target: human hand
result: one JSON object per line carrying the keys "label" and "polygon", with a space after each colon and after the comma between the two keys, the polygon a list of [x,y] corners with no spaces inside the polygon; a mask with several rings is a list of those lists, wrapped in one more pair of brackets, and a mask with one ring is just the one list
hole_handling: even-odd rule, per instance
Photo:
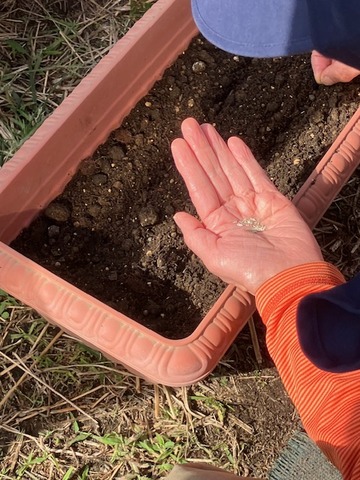
{"label": "human hand", "polygon": [[311,57],[311,63],[315,79],[317,83],[329,86],[339,82],[349,82],[353,79],[360,74],[360,70],[347,65],[336,60],[333,60],[324,56],[317,51],[313,51]]}
{"label": "human hand", "polygon": [[182,127],[183,139],[179,138],[172,142],[172,153],[177,167],[184,180],[201,221],[183,211],[174,216],[175,221],[183,233],[186,244],[204,263],[209,270],[229,284],[234,284],[254,294],[264,282],[281,271],[296,265],[311,262],[322,261],[322,256],[317,242],[294,205],[280,193],[266,175],[244,142],[236,137],[229,138],[227,145],[213,127],[209,124],[199,125],[193,118],[184,120]]}

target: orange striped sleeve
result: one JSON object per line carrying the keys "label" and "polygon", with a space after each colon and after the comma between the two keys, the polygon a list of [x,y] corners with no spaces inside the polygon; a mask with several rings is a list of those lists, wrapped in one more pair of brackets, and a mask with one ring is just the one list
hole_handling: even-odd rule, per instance
{"label": "orange striped sleeve", "polygon": [[297,266],[282,272],[262,285],[256,293],[256,302],[258,310],[267,328],[266,339],[269,352],[275,363],[288,393],[299,413],[306,431],[338,469],[346,480],[360,480],[360,370],[337,374],[323,371],[314,366],[304,355],[299,344],[296,327],[296,312],[299,301],[307,294],[322,291],[345,282],[340,272],[333,266],[324,262],[319,262]]}

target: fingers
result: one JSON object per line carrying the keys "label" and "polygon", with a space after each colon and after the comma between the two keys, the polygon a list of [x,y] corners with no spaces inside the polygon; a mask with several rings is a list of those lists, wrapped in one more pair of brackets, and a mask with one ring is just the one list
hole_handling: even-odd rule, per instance
{"label": "fingers", "polygon": [[242,196],[254,190],[249,180],[247,175],[241,166],[234,157],[228,146],[215,129],[214,127],[209,124],[203,124],[201,127],[209,143],[217,158],[222,170],[231,186],[231,195]]}
{"label": "fingers", "polygon": [[311,63],[315,79],[317,83],[329,86],[339,82],[349,82],[353,79],[360,74],[360,70],[349,66],[341,62],[324,57],[323,55],[316,51],[313,51],[311,57]]}
{"label": "fingers", "polygon": [[234,197],[239,199],[247,197],[251,194],[270,190],[277,191],[244,142],[236,137],[230,138],[227,145],[213,126],[206,124],[200,126],[194,119],[190,118],[184,121],[182,125],[183,139],[176,139],[172,144],[172,151],[176,165],[185,182],[194,205],[202,220],[206,219],[209,215],[221,206],[229,202]]}
{"label": "fingers", "polygon": [[329,65],[331,65],[332,60],[324,56],[318,52],[317,51],[313,51],[311,55],[311,64],[315,80],[318,84],[322,84],[321,78],[324,71]]}
{"label": "fingers", "polygon": [[203,130],[195,119],[189,118],[182,123],[182,132],[185,140],[193,152],[199,164],[200,164],[214,186],[222,203],[233,193],[232,188],[226,175],[223,170],[217,154],[217,150],[221,150],[221,154],[227,148],[219,134],[213,129],[212,141],[213,141],[219,149],[215,150],[214,149]]}
{"label": "fingers", "polygon": [[237,137],[231,137],[228,141],[229,148],[238,164],[244,171],[248,180],[251,184],[252,188],[256,193],[260,193],[266,190],[271,190],[278,191],[274,185],[270,180],[253,155],[251,151],[241,139]]}
{"label": "fingers", "polygon": [[327,85],[332,85],[340,82],[344,83],[349,82],[360,74],[360,70],[348,66],[340,62],[333,62],[322,74],[320,79],[322,84]]}
{"label": "fingers", "polygon": [[199,163],[196,157],[185,140],[181,139],[177,139],[172,142],[171,149],[177,169],[183,178],[189,193],[192,202],[195,207],[200,218],[204,219],[221,205],[218,194],[205,171]]}
{"label": "fingers", "polygon": [[208,267],[216,254],[217,247],[216,243],[218,238],[215,234],[208,230],[195,218],[184,212],[179,212],[174,215],[174,220],[182,232],[186,244],[205,264]]}

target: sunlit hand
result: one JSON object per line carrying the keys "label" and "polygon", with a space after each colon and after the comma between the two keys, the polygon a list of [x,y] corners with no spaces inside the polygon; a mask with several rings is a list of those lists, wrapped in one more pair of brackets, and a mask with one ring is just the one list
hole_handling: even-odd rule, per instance
{"label": "sunlit hand", "polygon": [[182,232],[187,245],[203,262],[210,271],[228,283],[236,285],[254,294],[260,285],[280,271],[299,264],[316,261],[322,261],[322,256],[316,240],[296,209],[275,187],[266,175],[242,140],[236,137],[229,138],[227,145],[212,126],[207,124],[201,126],[193,119],[189,118],[182,123],[183,139],[179,138],[172,143],[172,151],[176,165],[186,184],[192,201],[198,213],[200,221],[186,212],[177,213],[174,218]]}
{"label": "sunlit hand", "polygon": [[328,58],[316,51],[313,51],[311,57],[311,63],[315,79],[317,83],[329,86],[339,82],[349,82],[359,75],[360,75],[360,70],[347,65],[339,61]]}

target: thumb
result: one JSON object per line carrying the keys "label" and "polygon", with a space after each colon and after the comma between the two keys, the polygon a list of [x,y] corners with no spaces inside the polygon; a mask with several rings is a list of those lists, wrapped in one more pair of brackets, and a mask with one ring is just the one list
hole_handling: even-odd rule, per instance
{"label": "thumb", "polygon": [[210,262],[214,257],[215,252],[217,248],[216,241],[217,243],[217,235],[206,229],[202,223],[194,217],[185,212],[179,212],[174,215],[174,221],[183,233],[185,243],[205,264],[208,268]]}
{"label": "thumb", "polygon": [[325,85],[332,85],[339,82],[343,83],[352,81],[356,77],[360,74],[360,71],[357,69],[349,66],[335,60],[323,73],[321,78],[321,82]]}
{"label": "thumb", "polygon": [[349,82],[353,79],[360,74],[360,70],[345,64],[336,60],[332,60],[313,50],[311,57],[311,63],[315,79],[317,83],[329,86],[339,82]]}
{"label": "thumb", "polygon": [[313,51],[311,55],[311,64],[315,80],[318,84],[322,84],[323,83],[322,78],[324,70],[325,70],[331,65],[332,61],[331,59],[324,56],[320,53],[316,51]]}

